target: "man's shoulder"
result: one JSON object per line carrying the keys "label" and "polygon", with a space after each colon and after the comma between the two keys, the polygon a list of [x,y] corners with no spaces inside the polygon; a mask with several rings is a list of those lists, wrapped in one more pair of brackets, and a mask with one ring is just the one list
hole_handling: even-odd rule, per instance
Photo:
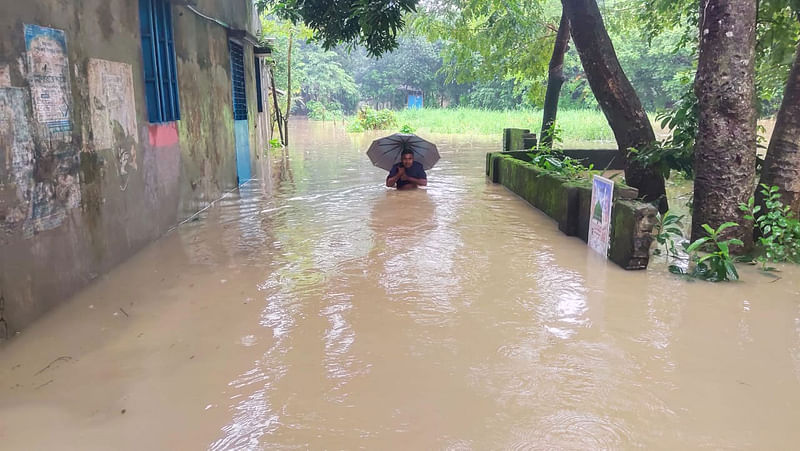
{"label": "man's shoulder", "polygon": [[412,167],[414,169],[418,171],[424,171],[424,167],[423,166],[420,162],[416,161],[414,161]]}

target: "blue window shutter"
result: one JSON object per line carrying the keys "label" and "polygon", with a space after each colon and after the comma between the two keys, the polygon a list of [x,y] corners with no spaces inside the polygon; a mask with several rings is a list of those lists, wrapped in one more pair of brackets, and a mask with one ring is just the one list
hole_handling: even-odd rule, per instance
{"label": "blue window shutter", "polygon": [[229,41],[230,56],[231,62],[232,91],[233,107],[233,112],[234,120],[247,120],[247,111],[244,68],[243,47],[234,41]]}
{"label": "blue window shutter", "polygon": [[153,24],[153,0],[140,0],[140,29],[141,33],[144,73],[145,95],[147,104],[148,120],[151,122],[161,122],[161,112],[157,65],[156,50],[157,41],[155,36]]}
{"label": "blue window shutter", "polygon": [[180,120],[179,96],[178,93],[177,70],[175,59],[175,51],[173,35],[173,28],[171,12],[171,2],[164,2],[166,9],[165,13],[167,26],[166,28],[167,38],[167,49],[169,69],[169,81],[172,116],[172,120]]}
{"label": "blue window shutter", "polygon": [[171,121],[180,119],[179,108],[178,89],[171,15],[171,4],[165,0],[139,0],[140,16],[140,28],[142,41],[145,93],[147,104],[148,120],[153,123]]}

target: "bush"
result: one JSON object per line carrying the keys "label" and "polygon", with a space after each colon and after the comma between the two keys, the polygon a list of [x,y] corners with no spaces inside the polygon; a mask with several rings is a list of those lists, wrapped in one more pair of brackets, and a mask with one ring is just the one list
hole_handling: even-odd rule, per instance
{"label": "bush", "polygon": [[387,109],[379,110],[375,110],[367,106],[361,109],[348,127],[348,131],[355,132],[362,132],[366,130],[387,130],[397,126],[397,120],[393,111]]}
{"label": "bush", "polygon": [[306,104],[308,111],[307,115],[309,119],[323,121],[341,119],[343,114],[338,104],[334,103],[327,105],[315,100],[311,100]]}
{"label": "bush", "polygon": [[759,205],[755,205],[754,198],[750,197],[747,204],[742,204],[738,207],[746,213],[745,219],[753,221],[759,232],[758,242],[762,255],[758,255],[758,260],[762,262],[763,269],[767,269],[766,262],[788,262],[800,264],[800,220],[794,216],[789,206],[785,206],[780,200],[781,195],[777,186],[769,186],[761,184],[761,192],[764,197],[764,210]]}

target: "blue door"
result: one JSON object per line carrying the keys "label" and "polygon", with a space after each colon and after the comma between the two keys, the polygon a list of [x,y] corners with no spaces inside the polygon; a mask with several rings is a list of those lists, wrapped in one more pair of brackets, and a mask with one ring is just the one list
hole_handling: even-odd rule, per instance
{"label": "blue door", "polygon": [[418,95],[410,94],[408,96],[408,109],[421,109],[422,107],[422,95]]}
{"label": "blue door", "polygon": [[247,117],[247,104],[245,82],[243,47],[235,42],[229,40],[229,45],[231,64],[232,94],[233,104],[234,133],[236,157],[237,177],[239,186],[251,178],[250,163],[249,140],[249,129]]}

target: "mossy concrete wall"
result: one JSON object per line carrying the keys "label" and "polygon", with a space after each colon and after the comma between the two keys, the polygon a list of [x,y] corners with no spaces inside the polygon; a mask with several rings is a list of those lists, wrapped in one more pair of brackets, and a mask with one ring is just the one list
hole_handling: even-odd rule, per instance
{"label": "mossy concrete wall", "polygon": [[[492,182],[501,184],[556,221],[560,230],[568,236],[577,236],[586,242],[588,235],[588,227],[591,208],[591,182],[587,180],[570,180],[561,176],[545,172],[527,161],[505,152],[487,153],[486,164],[486,174]],[[645,269],[649,261],[649,251],[652,240],[652,231],[657,211],[652,205],[636,201],[639,191],[620,183],[615,183],[614,197],[612,211],[612,228],[608,255],[609,259],[626,269]]]}
{"label": "mossy concrete wall", "polygon": [[[12,334],[167,231],[236,185],[228,30],[193,13],[178,2],[171,3],[181,120],[157,125],[148,122],[144,86],[138,0],[88,0],[76,1],[29,0],[18,2],[5,1],[0,19],[0,259],[0,295],[5,300],[0,316]],[[53,83],[26,44],[26,25],[39,25],[63,34],[66,45],[62,55],[53,45],[38,53],[65,68],[56,79],[63,94],[54,106],[64,112],[67,124],[56,133],[42,120],[41,97],[35,96],[42,83]],[[256,32],[251,0],[197,0],[196,9],[252,34]],[[252,45],[244,41],[247,94],[251,121],[257,116]],[[251,124],[251,159],[256,159],[255,132]],[[113,116],[109,111],[125,112],[125,117]]]}
{"label": "mossy concrete wall", "polygon": [[[591,164],[595,170],[623,170],[625,167],[625,158],[618,149],[559,149],[564,155],[579,161],[585,166],[589,167]],[[531,158],[529,151],[521,150],[515,151],[505,151],[505,153],[519,159],[530,162]]]}
{"label": "mossy concrete wall", "polygon": [[505,128],[503,134],[503,151],[512,151],[530,149],[536,146],[537,142],[536,134],[530,133],[530,129]]}

